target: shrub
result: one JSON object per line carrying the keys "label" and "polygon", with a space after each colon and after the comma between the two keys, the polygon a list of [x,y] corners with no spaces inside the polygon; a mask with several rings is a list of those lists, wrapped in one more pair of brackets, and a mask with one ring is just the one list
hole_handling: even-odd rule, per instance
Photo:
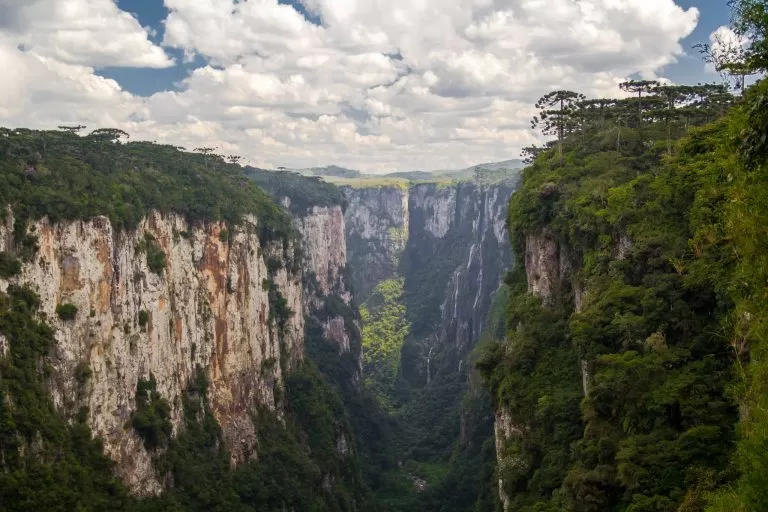
{"label": "shrub", "polygon": [[170,421],[171,406],[157,391],[155,378],[151,373],[149,379],[139,379],[135,396],[136,408],[131,419],[131,424],[143,440],[145,448],[150,451],[166,447],[172,433],[172,425]]}
{"label": "shrub", "polygon": [[87,362],[81,360],[76,366],[74,372],[74,377],[77,383],[81,386],[85,385],[92,375],[92,371],[89,366]]}
{"label": "shrub", "polygon": [[56,313],[62,321],[69,321],[74,320],[78,312],[78,308],[74,305],[70,303],[65,303],[57,305],[56,309]]}
{"label": "shrub", "polygon": [[273,257],[268,257],[266,264],[268,271],[269,275],[273,275],[279,270],[283,268],[283,263],[280,259]]}
{"label": "shrub", "polygon": [[0,277],[5,278],[12,277],[20,273],[21,269],[21,265],[20,261],[16,258],[5,252],[0,252]]}
{"label": "shrub", "polygon": [[141,329],[144,330],[146,327],[148,323],[149,317],[149,313],[145,310],[140,310],[138,316],[138,322]]}
{"label": "shrub", "polygon": [[152,235],[146,234],[145,239],[139,248],[145,253],[148,268],[152,272],[159,275],[162,274],[166,264],[166,255]]}

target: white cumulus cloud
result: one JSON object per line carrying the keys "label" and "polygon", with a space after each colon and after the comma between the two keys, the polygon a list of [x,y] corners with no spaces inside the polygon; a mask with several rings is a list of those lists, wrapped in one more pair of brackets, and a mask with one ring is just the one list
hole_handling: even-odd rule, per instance
{"label": "white cumulus cloud", "polygon": [[[94,75],[93,68],[113,59],[119,46],[134,44],[134,53],[123,54],[121,65],[162,66],[169,64],[165,51],[150,42],[136,20],[109,0],[39,0],[34,3],[0,0],[0,14],[12,12],[13,35],[0,40],[0,57],[14,63],[15,76],[0,87],[9,99],[0,97],[0,121],[19,126],[75,121],[102,126],[108,121],[138,137],[184,145],[214,145],[263,166],[308,166],[334,163],[373,171],[459,167],[479,162],[516,157],[521,147],[537,140],[527,127],[536,98],[554,88],[569,88],[591,95],[617,95],[617,84],[631,74],[652,77],[683,54],[680,41],[692,32],[698,21],[698,10],[681,8],[672,0],[311,0],[303,0],[303,7],[321,20],[320,26],[309,22],[292,7],[273,0],[164,0],[168,11],[162,45],[204,58],[209,63],[192,71],[177,88],[141,98],[122,91],[117,83]],[[79,21],[78,37],[45,33],[46,25],[74,23],[80,4],[100,4],[104,24],[87,23],[99,17],[97,9]],[[90,32],[97,41],[105,32],[114,34],[115,45],[82,43]],[[38,5],[60,5],[42,14]]]}
{"label": "white cumulus cloud", "polygon": [[162,49],[151,42],[146,31],[131,14],[119,9],[113,0],[0,0],[0,27],[5,35],[22,47],[39,55],[56,59],[62,62],[96,67],[113,66],[149,67],[158,68],[172,66],[173,62]]}

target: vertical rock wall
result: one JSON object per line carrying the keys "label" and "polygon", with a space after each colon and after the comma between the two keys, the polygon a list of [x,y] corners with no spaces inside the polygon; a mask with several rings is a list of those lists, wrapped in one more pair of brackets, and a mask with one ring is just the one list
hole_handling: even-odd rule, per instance
{"label": "vertical rock wall", "polygon": [[[120,475],[136,493],[154,493],[161,490],[149,456],[130,424],[138,380],[154,376],[159,393],[171,403],[174,432],[182,422],[182,395],[199,366],[210,380],[209,399],[235,464],[255,456],[256,438],[251,414],[257,405],[279,410],[275,390],[283,386],[283,374],[302,360],[304,324],[301,275],[290,271],[291,263],[284,258],[293,249],[276,244],[264,247],[258,238],[257,219],[250,217],[224,234],[224,224],[212,223],[190,226],[179,216],[153,213],[133,232],[117,232],[106,218],[53,224],[41,219],[29,228],[37,236],[39,249],[33,261],[24,265],[21,275],[11,281],[31,286],[42,298],[41,310],[56,329],[57,347],[50,363],[54,369],[51,386],[55,404],[64,411],[74,411],[83,406],[88,407],[88,420],[95,434],[104,439],[106,451],[117,462]],[[292,312],[282,333],[270,318],[270,302],[264,281],[272,278]],[[148,234],[165,253],[165,266],[160,275],[149,270],[142,246]],[[0,251],[13,250],[12,215],[0,229]],[[72,303],[79,309],[73,321],[60,321],[55,312],[57,304]],[[265,263],[264,254],[282,261],[282,268],[270,274]],[[87,365],[92,375],[84,383],[74,378],[77,366]],[[139,321],[140,311],[147,320],[143,327]],[[10,283],[0,279],[0,291]]]}

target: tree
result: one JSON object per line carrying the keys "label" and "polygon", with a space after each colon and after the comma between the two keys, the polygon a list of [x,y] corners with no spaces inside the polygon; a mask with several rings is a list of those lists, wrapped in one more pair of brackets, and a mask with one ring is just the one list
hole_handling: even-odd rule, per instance
{"label": "tree", "polygon": [[128,133],[120,129],[112,128],[101,128],[93,131],[87,136],[89,137],[103,141],[114,142],[119,142],[121,137],[129,138],[130,137]]}
{"label": "tree", "polygon": [[194,149],[194,151],[200,153],[205,156],[206,156],[212,153],[215,149],[216,148],[210,147],[198,147]]}
{"label": "tree", "polygon": [[540,110],[539,115],[534,117],[531,124],[533,129],[538,129],[545,135],[556,135],[558,144],[558,152],[561,165],[563,156],[562,145],[564,138],[575,129],[574,115],[578,102],[587,99],[583,94],[565,90],[557,90],[549,93],[539,99],[536,104],[536,108]]}
{"label": "tree", "polygon": [[630,80],[620,84],[620,89],[633,94],[637,93],[637,116],[638,128],[642,127],[643,119],[643,94],[652,95],[654,92],[660,85],[659,81],[641,80]]}
{"label": "tree", "polygon": [[727,3],[732,9],[732,28],[735,34],[747,41],[743,56],[743,63],[747,69],[757,72],[762,72],[768,69],[768,0],[731,0]]}
{"label": "tree", "polygon": [[228,155],[227,158],[228,162],[232,164],[238,164],[242,157],[238,155]]}
{"label": "tree", "polygon": [[599,99],[586,99],[577,103],[577,109],[575,113],[580,129],[583,130],[590,126],[602,127],[604,124],[611,108],[615,107],[617,102],[613,99],[607,99],[601,98]]}
{"label": "tree", "polygon": [[532,164],[540,154],[544,152],[546,148],[533,145],[522,148],[520,156],[525,164]]}
{"label": "tree", "polygon": [[747,60],[747,51],[743,40],[736,34],[736,39],[727,36],[728,31],[718,30],[711,38],[711,43],[701,43],[694,46],[699,52],[705,62],[711,65],[721,76],[724,83],[731,84],[733,89],[740,90],[743,96],[746,88],[746,77],[757,74],[759,70],[751,67]]}
{"label": "tree", "polygon": [[64,125],[60,125],[59,124],[58,129],[74,134],[86,128],[86,126],[84,125],[78,125],[70,126]]}

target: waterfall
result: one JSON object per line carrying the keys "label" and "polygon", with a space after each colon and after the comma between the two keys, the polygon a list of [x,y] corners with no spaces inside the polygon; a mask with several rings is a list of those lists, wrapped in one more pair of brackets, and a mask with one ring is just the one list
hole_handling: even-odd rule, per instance
{"label": "waterfall", "polygon": [[426,372],[426,384],[429,385],[431,380],[430,368],[430,364],[431,356],[434,346],[431,346],[429,350],[427,357]]}

